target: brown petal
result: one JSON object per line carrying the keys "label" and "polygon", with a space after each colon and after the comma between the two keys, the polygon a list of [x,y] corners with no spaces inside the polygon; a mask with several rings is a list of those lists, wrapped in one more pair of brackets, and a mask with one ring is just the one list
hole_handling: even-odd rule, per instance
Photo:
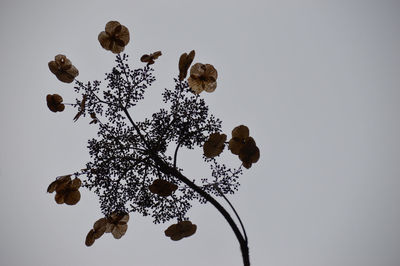
{"label": "brown petal", "polygon": [[121,53],[124,49],[124,46],[121,46],[119,45],[115,42],[111,42],[110,50],[115,54]]}
{"label": "brown petal", "polygon": [[197,63],[193,65],[190,70],[190,76],[193,78],[200,78],[204,73],[206,69],[206,66],[204,64],[200,63]]}
{"label": "brown petal", "polygon": [[206,92],[210,93],[214,91],[215,91],[215,90],[217,86],[217,82],[215,81],[209,81],[207,82],[206,83],[204,89]]}
{"label": "brown petal", "polygon": [[93,229],[89,231],[86,237],[85,241],[85,245],[89,247],[89,246],[93,245],[94,241],[95,243],[95,239],[94,235],[95,233]]}
{"label": "brown petal", "polygon": [[123,46],[125,46],[129,43],[130,39],[129,31],[128,28],[122,25],[122,27],[118,35],[118,39],[123,42]]}
{"label": "brown petal", "polygon": [[126,223],[129,221],[129,214],[123,214],[119,221],[119,224]]}
{"label": "brown petal", "polygon": [[232,137],[234,137],[242,139],[249,137],[249,130],[247,126],[242,125],[235,127],[232,131]]}
{"label": "brown petal", "polygon": [[65,83],[72,83],[74,81],[75,77],[72,75],[66,72],[58,72],[60,73],[56,74],[57,79]]}
{"label": "brown petal", "polygon": [[47,191],[49,193],[53,193],[55,190],[57,186],[57,181],[58,180],[54,181],[48,186]]}
{"label": "brown petal", "polygon": [[78,69],[74,66],[72,65],[70,69],[66,70],[67,73],[75,78],[76,77],[80,74],[79,73]]}
{"label": "brown petal", "polygon": [[48,66],[50,70],[53,74],[57,74],[59,70],[58,69],[57,63],[54,61],[50,61],[49,63],[48,61]]}
{"label": "brown petal", "polygon": [[189,86],[191,89],[195,94],[199,94],[204,90],[203,87],[203,83],[200,79],[192,78],[192,76],[191,75],[188,79],[188,82]]}
{"label": "brown petal", "polygon": [[107,218],[101,218],[95,222],[93,227],[95,231],[96,230],[100,230],[102,228],[106,228],[108,221],[107,223]]}
{"label": "brown petal", "polygon": [[239,138],[233,138],[229,141],[229,145],[228,148],[233,154],[238,155],[240,151],[240,150],[244,144]]}
{"label": "brown petal", "polygon": [[164,232],[166,236],[170,237],[176,233],[177,229],[177,224],[173,224],[169,226]]}
{"label": "brown petal", "polygon": [[147,54],[144,54],[140,59],[141,62],[146,62],[146,63],[150,61],[151,60],[151,56]]}
{"label": "brown petal", "polygon": [[75,190],[79,189],[82,183],[80,179],[78,178],[76,178],[72,180],[70,184],[69,188],[73,189],[77,189]]}
{"label": "brown petal", "polygon": [[108,233],[112,232],[114,230],[115,224],[111,223],[108,222],[106,226],[106,231],[104,232]]}
{"label": "brown petal", "polygon": [[120,224],[122,225],[118,225],[113,228],[112,232],[111,232],[115,239],[119,239],[126,233],[128,226],[127,224]]}
{"label": "brown petal", "polygon": [[61,193],[57,192],[55,196],[55,200],[57,204],[63,204],[64,202],[64,193]]}
{"label": "brown petal", "polygon": [[111,41],[110,36],[104,31],[102,32],[98,35],[98,40],[103,48],[107,50],[109,50],[109,48]]}
{"label": "brown petal", "polygon": [[209,64],[205,64],[205,71],[204,75],[208,78],[211,78],[213,80],[217,80],[218,75],[217,71],[214,67],[213,65]]}
{"label": "brown petal", "polygon": [[106,24],[105,29],[105,31],[109,34],[111,35],[115,33],[115,29],[119,26],[122,25],[117,21],[110,21]]}
{"label": "brown petal", "polygon": [[69,205],[74,205],[80,201],[81,195],[79,191],[77,190],[74,190],[67,192],[64,198],[66,204]]}

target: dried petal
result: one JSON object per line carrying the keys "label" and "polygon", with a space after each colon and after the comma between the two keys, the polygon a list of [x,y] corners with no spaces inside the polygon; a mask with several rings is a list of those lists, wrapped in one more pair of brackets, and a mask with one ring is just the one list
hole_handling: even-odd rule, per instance
{"label": "dried petal", "polygon": [[225,146],[226,137],[228,137],[224,134],[216,133],[212,133],[209,137],[209,139],[205,142],[203,147],[204,155],[209,158],[212,158],[219,155],[223,150]]}
{"label": "dried petal", "polygon": [[85,241],[85,245],[88,246],[88,247],[93,245],[95,241],[94,233],[95,235],[95,233],[93,229],[89,231],[86,237]]}
{"label": "dried petal", "polygon": [[64,202],[64,195],[63,193],[59,193],[57,192],[55,196],[55,200],[57,204],[63,204]]}
{"label": "dried petal", "polygon": [[247,126],[242,125],[235,127],[232,131],[232,137],[234,137],[242,139],[249,137],[249,130]]}
{"label": "dried petal", "polygon": [[79,189],[82,183],[80,179],[78,178],[76,178],[72,180],[70,184],[70,188],[73,189]]}
{"label": "dried petal", "polygon": [[153,181],[152,185],[149,186],[149,190],[153,193],[164,197],[171,195],[178,187],[174,184],[165,180],[161,179],[157,179]]}
{"label": "dried petal", "polygon": [[126,223],[125,224],[121,224],[114,226],[114,227],[111,232],[112,234],[115,239],[119,239],[126,233],[128,226]]}
{"label": "dried petal", "polygon": [[72,190],[65,194],[64,199],[65,203],[68,205],[74,205],[80,201],[81,195],[79,191],[77,190]]}
{"label": "dried petal", "polygon": [[180,57],[178,66],[179,70],[179,78],[181,81],[185,79],[187,75],[187,72],[193,60],[195,55],[195,51],[193,49],[189,54],[185,53],[183,53]]}

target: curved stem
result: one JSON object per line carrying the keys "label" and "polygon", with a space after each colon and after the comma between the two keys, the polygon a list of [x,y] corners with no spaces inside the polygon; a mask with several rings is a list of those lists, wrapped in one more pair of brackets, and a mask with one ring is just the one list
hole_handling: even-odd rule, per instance
{"label": "curved stem", "polygon": [[238,227],[230,215],[222,205],[209,194],[203,190],[185,176],[175,168],[170,166],[165,162],[156,154],[152,151],[145,138],[136,124],[135,124],[126,108],[122,108],[125,114],[137,132],[142,141],[146,144],[150,151],[150,156],[154,161],[157,166],[159,166],[161,172],[168,175],[172,175],[187,185],[196,192],[213,205],[223,216],[230,226],[239,242],[244,266],[250,266],[249,251],[247,242],[247,238],[244,238]]}
{"label": "curved stem", "polygon": [[215,187],[216,189],[220,194],[227,202],[228,203],[235,214],[241,226],[246,243],[248,243],[248,239],[245,228],[241,220],[241,219],[236,210],[231,203],[222,192],[218,187],[216,184]]}
{"label": "curved stem", "polygon": [[230,215],[222,205],[217,201],[209,194],[196,185],[176,169],[169,166],[160,158],[156,155],[152,154],[152,158],[160,168],[163,173],[173,175],[191,188],[198,193],[209,202],[220,212],[231,227],[235,235],[239,242],[242,255],[243,263],[244,266],[250,266],[249,254],[249,250],[246,239],[244,238],[236,224]]}

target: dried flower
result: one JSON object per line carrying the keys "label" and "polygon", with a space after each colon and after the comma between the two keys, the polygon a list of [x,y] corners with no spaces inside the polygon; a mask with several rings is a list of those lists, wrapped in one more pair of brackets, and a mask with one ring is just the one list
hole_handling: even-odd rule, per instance
{"label": "dried flower", "polygon": [[157,179],[153,181],[152,185],[149,186],[149,190],[153,193],[164,197],[171,195],[178,187],[178,186],[172,183],[162,179]]}
{"label": "dried flower", "polygon": [[59,54],[55,56],[55,60],[48,63],[48,66],[51,72],[56,75],[57,78],[61,81],[67,83],[71,83],[79,74],[79,72],[76,67],[72,65],[71,61],[64,55]]}
{"label": "dried flower", "polygon": [[223,150],[225,146],[225,142],[227,137],[225,134],[216,133],[212,133],[209,137],[209,139],[205,142],[203,147],[204,155],[209,158],[212,158],[219,155]]}
{"label": "dried flower", "polygon": [[242,162],[244,167],[248,169],[252,166],[252,163],[256,163],[259,160],[260,154],[259,148],[257,147],[255,142],[253,138],[251,137],[247,137],[249,138],[245,138],[244,144],[239,153],[239,158]]}
{"label": "dried flower", "polygon": [[177,241],[182,239],[182,238],[191,236],[192,235],[196,232],[197,228],[197,226],[189,221],[181,221],[176,224],[174,224],[170,226],[164,231],[166,236],[171,238],[171,240]]}
{"label": "dried flower", "polygon": [[183,81],[186,77],[187,76],[187,72],[195,56],[195,52],[193,49],[189,54],[185,53],[183,53],[180,57],[178,66],[179,70],[179,80]]}
{"label": "dried flower", "polygon": [[46,97],[47,105],[49,109],[53,112],[61,112],[65,109],[65,105],[62,103],[63,99],[60,95],[56,94],[50,95],[52,94],[48,94]]}
{"label": "dried flower", "polygon": [[245,125],[241,125],[236,127],[232,130],[232,137],[229,143],[229,148],[233,154],[238,155],[240,160],[242,161],[243,165],[247,169],[251,167],[252,163],[257,162],[260,156],[260,152],[253,138],[249,136],[249,130]]}
{"label": "dried flower", "polygon": [[117,21],[110,21],[106,24],[105,29],[105,31],[103,31],[98,35],[98,39],[101,45],[104,49],[109,50],[115,54],[119,53],[123,51],[125,46],[129,43],[130,38],[128,29]]}
{"label": "dried flower", "polygon": [[248,137],[249,137],[249,131],[248,127],[244,126],[245,125],[241,125],[236,127],[232,130],[232,137],[230,141],[229,140],[229,145],[228,147],[231,152],[236,155],[238,155],[240,150],[242,147],[244,143],[244,139]]}
{"label": "dried flower", "polygon": [[161,51],[156,51],[158,52],[155,52],[149,55],[147,54],[143,55],[140,59],[142,63],[143,62],[147,63],[147,65],[149,65],[154,64],[155,60],[160,56],[162,55]]}
{"label": "dried flower", "polygon": [[108,217],[107,218],[107,223],[105,232],[107,233],[111,232],[115,239],[120,239],[126,232],[128,227],[127,223],[129,220],[129,214],[126,213],[114,212]]}
{"label": "dried flower", "polygon": [[74,205],[79,202],[81,196],[79,190],[78,190],[81,185],[81,180],[78,178],[73,179],[75,180],[71,180],[70,175],[66,175],[59,178],[55,181],[50,184],[47,190],[47,192],[51,193],[55,191],[56,191],[55,200],[58,204],[66,203],[68,205]]}
{"label": "dried flower", "polygon": [[217,71],[212,65],[208,64],[195,63],[191,68],[190,71],[190,77],[188,78],[188,82],[190,87],[194,92],[195,94],[199,94],[204,90],[207,92],[212,92],[216,89],[217,85],[216,81],[218,76]]}

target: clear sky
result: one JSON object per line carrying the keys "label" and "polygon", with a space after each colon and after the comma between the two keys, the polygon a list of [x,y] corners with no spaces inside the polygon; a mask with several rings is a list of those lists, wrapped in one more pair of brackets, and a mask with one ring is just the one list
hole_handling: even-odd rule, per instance
{"label": "clear sky", "polygon": [[[47,94],[59,93],[69,103],[75,98],[72,85],[59,82],[49,70],[47,64],[57,54],[66,54],[80,71],[79,81],[102,80],[114,63],[114,55],[100,47],[96,37],[108,21],[117,20],[130,29],[131,41],[126,48],[133,66],[141,66],[139,59],[142,54],[161,50],[163,54],[155,65],[156,83],[149,89],[144,103],[134,114],[139,120],[160,108],[162,88],[173,86],[173,79],[178,73],[177,64],[180,53],[196,49],[196,62],[213,64],[218,71],[218,87],[213,94],[202,94],[213,113],[223,121],[223,131],[228,134],[237,125],[246,124],[261,150],[261,159],[241,177],[241,190],[230,198],[242,217],[248,233],[252,265],[265,266],[400,266],[400,141],[399,103],[400,99],[400,1],[231,1],[192,0],[146,1],[34,1],[2,0],[0,4],[1,49],[0,54],[0,122],[0,208],[1,212],[0,243],[0,266],[28,265],[49,266],[111,265],[173,266],[242,265],[240,250],[233,233],[219,213],[212,206],[195,204],[188,215],[199,228],[194,236],[174,243],[162,233],[171,223],[154,225],[151,220],[132,214],[127,234],[118,241],[106,234],[90,248],[84,245],[85,236],[96,220],[102,217],[95,194],[81,189],[82,199],[76,206],[56,205],[54,195],[46,194],[47,185],[57,176],[67,174],[83,167],[89,157],[86,147],[87,140],[95,135],[95,130],[84,118],[73,124],[74,109],[54,114],[47,109],[45,98]],[[181,153],[179,164],[188,176],[198,178],[208,173],[201,161],[201,149]],[[226,155],[227,165],[236,166],[240,163],[236,157]]]}

